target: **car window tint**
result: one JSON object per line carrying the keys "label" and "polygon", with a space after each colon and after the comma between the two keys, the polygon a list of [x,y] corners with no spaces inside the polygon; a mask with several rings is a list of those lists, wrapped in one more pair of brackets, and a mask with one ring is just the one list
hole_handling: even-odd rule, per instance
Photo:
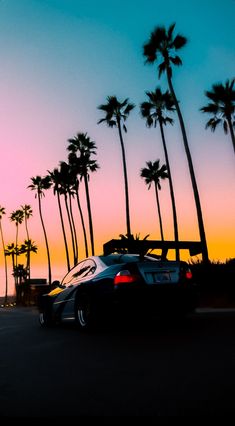
{"label": "car window tint", "polygon": [[85,261],[82,261],[71,270],[64,278],[62,282],[63,285],[68,285],[72,283],[75,277],[79,275],[79,271],[83,268],[84,262]]}
{"label": "car window tint", "polygon": [[95,272],[96,268],[96,265],[94,261],[90,259],[81,262],[72,269],[64,278],[62,282],[63,285],[67,286],[77,282],[78,281],[82,278],[86,276],[91,275]]}
{"label": "car window tint", "polygon": [[128,263],[137,262],[146,260],[147,261],[152,261],[156,260],[155,258],[148,256],[144,256],[144,258],[141,257],[137,254],[109,254],[111,255],[104,256],[100,256],[100,259],[108,266],[115,265],[113,264]]}
{"label": "car window tint", "polygon": [[82,267],[79,272],[79,275],[76,275],[80,278],[78,279],[85,277],[85,276],[89,276],[93,274],[95,274],[94,273],[96,269],[96,265],[94,261],[90,259],[86,261],[85,261]]}

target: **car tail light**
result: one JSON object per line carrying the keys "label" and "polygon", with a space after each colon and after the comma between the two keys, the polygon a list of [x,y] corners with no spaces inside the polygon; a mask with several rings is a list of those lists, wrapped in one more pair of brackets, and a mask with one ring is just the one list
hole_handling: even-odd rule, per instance
{"label": "car tail light", "polygon": [[114,285],[117,285],[131,283],[136,282],[138,279],[137,275],[131,274],[130,271],[126,270],[121,270],[123,271],[118,272],[116,276],[114,278]]}
{"label": "car tail light", "polygon": [[185,275],[186,279],[190,280],[191,278],[192,280],[192,276],[193,276],[191,271],[188,267],[188,269],[186,269]]}

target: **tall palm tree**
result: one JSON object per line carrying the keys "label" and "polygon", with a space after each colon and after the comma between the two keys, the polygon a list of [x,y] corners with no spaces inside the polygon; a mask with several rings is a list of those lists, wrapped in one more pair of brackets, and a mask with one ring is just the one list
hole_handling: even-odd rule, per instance
{"label": "tall palm tree", "polygon": [[25,222],[25,226],[27,238],[29,240],[28,224],[28,220],[31,216],[32,218],[33,213],[32,209],[30,205],[29,205],[26,204],[21,206],[23,213],[24,220]]}
{"label": "tall palm tree", "polygon": [[[75,168],[80,176],[80,180],[84,179],[86,197],[88,214],[90,236],[91,246],[91,250],[93,256],[95,253],[94,238],[91,207],[89,189],[89,173],[95,172],[99,167],[96,160],[91,160],[91,155],[96,153],[96,146],[95,142],[91,140],[87,133],[78,133],[75,137],[68,140],[69,144],[67,148],[70,153],[68,157],[70,166]],[[79,152],[79,157],[77,157],[77,152]]]}
{"label": "tall palm tree", "polygon": [[149,40],[144,44],[143,53],[146,58],[146,63],[153,64],[160,59],[161,61],[158,66],[159,74],[159,79],[164,71],[166,72],[169,89],[172,96],[179,120],[180,125],[189,169],[194,196],[197,215],[200,238],[202,246],[202,257],[204,262],[208,262],[208,252],[201,205],[193,164],[188,142],[185,126],[179,103],[174,90],[172,82],[172,64],[178,66],[182,64],[181,58],[176,54],[178,50],[185,46],[187,39],[183,36],[179,34],[174,37],[173,32],[176,24],[171,24],[168,30],[164,27],[156,27],[150,36]]}
{"label": "tall palm tree", "polygon": [[[81,178],[80,173],[80,162],[77,156],[77,150],[79,153],[82,148],[82,144],[86,138],[86,134],[77,134],[74,138],[68,139],[69,145],[67,149],[70,151],[68,158],[70,169],[70,181],[71,185],[72,193],[75,193],[78,208],[82,226],[84,240],[85,252],[86,257],[88,257],[88,249],[87,236],[83,213],[80,201],[79,190],[79,178]],[[94,142],[89,140],[87,145],[86,150],[88,150],[90,154],[96,154],[96,148]],[[90,228],[92,228],[92,234],[93,232],[93,228],[91,224]],[[83,149],[84,151],[84,146]]]}
{"label": "tall palm tree", "polygon": [[5,277],[5,291],[4,304],[8,303],[7,302],[8,294],[8,278],[7,261],[5,251],[5,245],[3,232],[2,225],[2,221],[3,215],[7,214],[6,213],[5,208],[1,206],[0,207],[0,231],[2,244],[4,256]]}
{"label": "tall palm tree", "polygon": [[222,124],[225,134],[227,134],[229,130],[232,141],[234,152],[235,154],[235,136],[234,132],[235,122],[235,91],[234,87],[235,79],[232,79],[230,82],[228,78],[224,85],[221,83],[214,84],[211,91],[205,91],[205,95],[210,101],[207,105],[199,109],[204,113],[208,113],[212,116],[206,124],[206,128],[210,128],[214,132],[219,124]]}
{"label": "tall palm tree", "polygon": [[[24,214],[22,210],[20,209],[16,209],[18,210],[13,211],[10,216],[10,220],[16,224],[16,239],[15,243],[16,249],[15,266],[17,269],[18,263],[18,239],[19,225],[22,224],[24,218]],[[18,283],[18,279],[16,274],[15,278],[16,284]]]}
{"label": "tall palm tree", "polygon": [[[28,227],[28,220],[33,214],[33,213],[32,209],[30,205],[29,205],[26,204],[21,206],[23,213],[24,220],[25,224],[25,228],[28,242],[30,240],[29,236]],[[30,267],[29,263],[30,259],[30,254],[28,253],[27,257],[27,261],[26,268],[28,272],[28,277],[30,280]]]}
{"label": "tall palm tree", "polygon": [[110,128],[117,127],[118,130],[121,147],[123,166],[124,179],[125,191],[126,213],[126,220],[127,234],[129,238],[131,235],[130,212],[129,205],[129,201],[128,180],[127,173],[126,158],[123,137],[122,133],[122,129],[127,133],[127,129],[125,123],[131,111],[134,109],[135,105],[131,103],[129,103],[129,99],[127,98],[122,102],[119,101],[116,96],[107,96],[107,104],[102,104],[97,108],[105,113],[105,117],[99,120],[98,124],[105,122]]}
{"label": "tall palm tree", "polygon": [[[174,230],[174,235],[176,244],[178,243],[178,230],[177,217],[173,185],[170,167],[168,153],[166,143],[164,131],[164,125],[173,124],[173,119],[166,115],[168,111],[170,112],[175,111],[174,102],[172,97],[168,90],[165,92],[163,94],[159,86],[154,92],[145,92],[148,97],[148,101],[141,103],[140,108],[142,117],[146,119],[146,124],[148,127],[157,126],[157,122],[159,124],[163,146],[164,150],[165,158],[168,174],[173,216]],[[176,246],[176,260],[179,260],[179,248]]]}
{"label": "tall palm tree", "polygon": [[80,183],[78,177],[79,173],[79,161],[75,160],[77,161],[73,164],[70,164],[71,168],[71,173],[73,177],[72,182],[72,189],[75,193],[78,208],[81,221],[82,228],[83,232],[84,243],[85,251],[85,256],[88,257],[88,247],[86,229],[84,220],[83,213],[80,201],[79,191],[79,187]]}
{"label": "tall palm tree", "polygon": [[7,244],[5,249],[4,253],[6,257],[10,256],[12,261],[12,269],[14,278],[14,282],[15,286],[16,295],[17,297],[17,281],[15,275],[14,277],[14,272],[16,265],[15,257],[16,258],[20,253],[19,252],[19,248],[15,246],[15,243],[10,243],[12,244]]}
{"label": "tall palm tree", "polygon": [[58,168],[54,168],[54,170],[52,171],[48,171],[52,182],[53,184],[53,191],[55,195],[56,193],[58,205],[62,230],[64,242],[65,250],[67,265],[67,269],[69,272],[70,268],[70,263],[68,246],[66,234],[65,229],[63,214],[62,209],[60,195],[61,197],[61,177],[60,172]]}
{"label": "tall palm tree", "polygon": [[39,213],[42,226],[45,240],[47,254],[48,264],[48,280],[50,286],[51,284],[51,264],[49,247],[47,235],[45,226],[43,218],[42,211],[41,200],[44,195],[45,197],[44,191],[49,189],[50,188],[52,184],[50,176],[46,175],[48,176],[42,177],[37,175],[36,177],[31,177],[32,184],[27,187],[34,191],[35,191],[35,198],[38,198],[38,201]]}
{"label": "tall palm tree", "polygon": [[156,197],[157,205],[159,219],[161,238],[163,242],[164,240],[164,236],[163,232],[162,219],[160,205],[159,196],[158,191],[161,190],[161,186],[160,181],[165,179],[169,177],[167,172],[167,168],[165,164],[160,167],[160,161],[159,159],[153,162],[150,161],[146,162],[147,167],[141,169],[140,174],[141,177],[145,179],[146,186],[147,184],[149,190],[153,182],[154,184]]}
{"label": "tall palm tree", "polygon": [[64,161],[60,161],[60,191],[64,196],[64,200],[68,219],[71,236],[73,252],[73,262],[74,266],[77,262],[78,256],[78,246],[76,233],[73,216],[71,200],[72,187],[71,176],[71,172],[69,164]]}

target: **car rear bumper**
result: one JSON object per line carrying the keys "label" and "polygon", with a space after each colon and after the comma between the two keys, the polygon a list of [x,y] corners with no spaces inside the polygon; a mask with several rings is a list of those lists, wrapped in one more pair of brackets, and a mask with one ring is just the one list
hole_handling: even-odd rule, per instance
{"label": "car rear bumper", "polygon": [[168,310],[177,311],[190,312],[196,308],[198,301],[198,293],[196,288],[192,286],[185,288],[182,286],[168,287],[159,285],[161,286],[152,286],[143,290],[137,289],[136,290],[120,288],[115,290],[113,298],[113,304],[115,308],[120,309],[134,310],[139,309],[155,312],[170,311]]}

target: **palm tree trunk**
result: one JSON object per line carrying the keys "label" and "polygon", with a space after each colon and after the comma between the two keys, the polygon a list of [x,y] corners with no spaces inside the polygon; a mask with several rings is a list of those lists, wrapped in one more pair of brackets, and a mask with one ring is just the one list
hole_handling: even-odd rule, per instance
{"label": "palm tree trunk", "polygon": [[30,269],[31,267],[30,260],[31,262],[30,254],[30,250],[29,248],[27,255],[27,267],[28,279],[30,283],[31,273]]}
{"label": "palm tree trunk", "polygon": [[235,137],[234,133],[233,128],[231,117],[228,117],[227,119],[229,127],[231,137],[234,151],[235,154]]}
{"label": "palm tree trunk", "polygon": [[87,174],[85,174],[84,177],[85,187],[87,203],[88,214],[89,222],[90,237],[91,241],[91,247],[92,255],[93,257],[95,253],[94,246],[93,228],[92,222],[92,218],[91,209],[89,193],[88,180]]}
{"label": "palm tree trunk", "polygon": [[73,232],[71,219],[69,210],[67,198],[67,194],[65,192],[64,197],[65,203],[67,215],[69,223],[70,230],[72,242],[73,254],[73,264],[75,267],[76,262],[75,247],[74,237]]}
{"label": "palm tree trunk", "polygon": [[78,192],[78,189],[76,189],[76,193],[77,203],[80,215],[82,226],[84,238],[85,252],[86,257],[88,257],[88,249],[87,238],[85,226],[83,215],[83,213],[81,207],[80,200]]}
{"label": "palm tree trunk", "polygon": [[75,253],[75,264],[77,264],[78,258],[78,244],[76,230],[74,221],[72,205],[72,197],[70,193],[69,194],[69,205],[71,221],[73,232],[74,237]]}
{"label": "palm tree trunk", "polygon": [[[26,255],[27,258],[26,265],[26,266],[28,277],[29,281],[30,279],[30,261],[29,256],[30,258],[30,251],[29,247]],[[25,226],[27,239],[29,242],[29,234],[28,230],[27,219],[26,214],[25,216]]]}
{"label": "palm tree trunk", "polygon": [[164,240],[163,230],[162,221],[161,212],[159,198],[157,186],[156,181],[155,184],[155,188],[156,196],[157,204],[159,219],[160,228],[161,238],[163,242]]}
{"label": "palm tree trunk", "polygon": [[51,284],[51,265],[49,249],[48,241],[45,227],[43,219],[41,205],[40,194],[38,191],[39,212],[41,221],[41,222],[43,230],[45,241],[47,253],[48,265],[48,280],[50,286]]}
{"label": "palm tree trunk", "polygon": [[[18,224],[16,221],[16,251],[15,264],[16,270],[18,266]],[[15,280],[15,284],[17,287],[18,283],[18,275],[17,274],[14,278]]]}
{"label": "palm tree trunk", "polygon": [[25,226],[27,238],[29,241],[29,235],[27,223],[27,219],[25,215]]}
{"label": "palm tree trunk", "polygon": [[161,120],[159,120],[159,122],[161,134],[163,145],[165,157],[169,180],[169,184],[171,197],[172,207],[173,216],[174,230],[174,235],[176,246],[176,260],[178,261],[180,260],[178,242],[179,241],[178,236],[178,229],[177,218],[175,200],[173,186],[171,173],[166,144],[165,137],[163,129],[163,125]]}
{"label": "palm tree trunk", "polygon": [[127,171],[126,162],[124,144],[121,130],[120,121],[120,120],[117,120],[120,140],[122,153],[123,165],[124,177],[125,189],[126,209],[126,217],[127,235],[128,239],[131,235],[130,217],[129,204],[128,182],[127,173]]}
{"label": "palm tree trunk", "polygon": [[169,88],[174,101],[179,120],[182,133],[185,150],[187,158],[188,164],[194,196],[197,213],[198,222],[200,238],[202,246],[202,258],[205,263],[209,262],[207,245],[205,232],[204,228],[202,212],[199,195],[192,161],[191,154],[189,148],[185,127],[179,104],[174,91],[171,79],[171,74],[170,69],[171,68],[167,67],[167,76]]}
{"label": "palm tree trunk", "polygon": [[7,265],[7,261],[5,253],[5,246],[3,234],[2,225],[0,220],[0,229],[2,244],[4,254],[4,258],[5,276],[5,291],[4,304],[8,303],[7,302],[8,296],[8,276]]}
{"label": "palm tree trunk", "polygon": [[59,210],[60,217],[62,229],[64,242],[66,255],[67,267],[68,271],[70,271],[70,265],[69,254],[67,240],[65,230],[63,218],[62,210],[61,206],[60,195],[58,191],[57,192],[57,198]]}

